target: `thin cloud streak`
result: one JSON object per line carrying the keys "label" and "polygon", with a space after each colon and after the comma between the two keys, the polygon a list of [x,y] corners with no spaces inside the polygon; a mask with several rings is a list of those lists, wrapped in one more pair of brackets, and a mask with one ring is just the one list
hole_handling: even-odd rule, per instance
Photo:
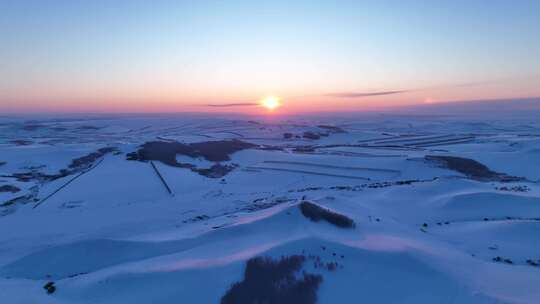
{"label": "thin cloud streak", "polygon": [[424,87],[420,87],[411,89],[401,90],[389,90],[385,91],[365,92],[339,92],[323,94],[322,96],[332,97],[339,98],[361,98],[375,96],[394,95],[407,93],[414,92],[434,90],[457,88],[461,88],[481,86],[491,85],[505,82],[523,80],[531,80],[540,79],[540,75],[534,74],[534,75],[518,77],[504,78],[487,80],[483,81],[475,81],[458,83],[454,83]]}
{"label": "thin cloud streak", "polygon": [[368,92],[341,92],[325,94],[324,96],[340,98],[360,98],[374,96],[392,95],[406,93],[411,91],[409,90],[392,90],[394,91],[390,91]]}
{"label": "thin cloud streak", "polygon": [[231,103],[227,104],[208,104],[205,106],[210,107],[243,107],[256,106],[260,105],[257,103]]}

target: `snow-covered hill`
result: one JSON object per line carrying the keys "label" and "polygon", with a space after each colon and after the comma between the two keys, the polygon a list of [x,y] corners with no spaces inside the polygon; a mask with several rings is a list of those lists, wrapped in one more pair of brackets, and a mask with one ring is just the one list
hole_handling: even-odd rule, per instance
{"label": "snow-covered hill", "polygon": [[[43,117],[31,121],[7,118],[0,120],[0,303],[425,303],[538,303],[540,299],[540,120],[529,117],[470,119],[437,116],[369,115],[338,117],[244,117],[222,118],[190,114],[151,116],[106,116],[56,119]],[[301,209],[303,203],[315,209]],[[350,220],[354,225],[340,225]]]}

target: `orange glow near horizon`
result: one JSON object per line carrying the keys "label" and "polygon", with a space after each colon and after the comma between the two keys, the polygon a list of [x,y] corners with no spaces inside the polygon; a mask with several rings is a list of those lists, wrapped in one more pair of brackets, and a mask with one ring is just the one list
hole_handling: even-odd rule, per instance
{"label": "orange glow near horizon", "polygon": [[[46,92],[40,92],[43,97],[39,98],[37,93],[27,96],[20,96],[16,98],[7,98],[0,95],[0,112],[6,113],[11,112],[20,113],[41,112],[140,113],[184,112],[205,112],[216,113],[220,112],[262,115],[289,115],[297,113],[324,112],[379,111],[395,109],[412,105],[471,100],[488,100],[529,98],[540,94],[527,85],[523,85],[523,90],[513,91],[510,86],[489,83],[476,86],[443,86],[414,90],[407,90],[394,94],[362,96],[363,92],[374,92],[381,91],[371,89],[359,90],[359,96],[355,96],[354,91],[340,88],[306,88],[299,90],[273,89],[281,95],[271,95],[261,98],[262,94],[271,90],[247,90],[243,92],[217,91],[207,95],[205,91],[187,92],[163,92],[162,94],[144,93],[144,88],[132,95],[121,92],[108,96],[107,92],[93,96],[82,94],[47,96]],[[328,94],[324,92],[345,92],[350,94]],[[132,97],[138,93],[139,97]]]}

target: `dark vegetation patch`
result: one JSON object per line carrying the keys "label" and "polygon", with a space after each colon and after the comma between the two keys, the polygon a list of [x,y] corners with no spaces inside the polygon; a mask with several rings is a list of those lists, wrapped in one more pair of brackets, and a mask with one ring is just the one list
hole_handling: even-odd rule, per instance
{"label": "dark vegetation patch", "polygon": [[299,273],[305,261],[305,257],[301,255],[293,255],[276,260],[266,257],[256,257],[249,260],[247,262],[243,281],[233,284],[221,300],[221,304],[251,304],[255,303],[276,304],[313,304],[317,302],[317,291],[323,279],[322,275],[311,274],[304,271],[301,275]]}
{"label": "dark vegetation patch", "polygon": [[517,185],[515,186],[509,187],[505,186],[499,187],[494,188],[499,191],[516,192],[526,192],[530,191],[530,188],[528,186],[524,185]]}
{"label": "dark vegetation patch", "polygon": [[93,152],[87,155],[83,156],[79,158],[73,159],[68,168],[72,170],[74,169],[76,170],[85,169],[92,165],[96,160],[100,158],[109,153],[111,153],[117,151],[117,148],[113,147],[106,147],[98,149],[96,152]]}
{"label": "dark vegetation patch", "polygon": [[[323,269],[332,272],[338,269],[338,268],[343,269],[344,267],[343,265],[336,261],[328,262],[323,261],[320,256],[316,255],[310,255],[312,254],[308,255],[308,259],[313,261],[313,268],[318,269]],[[337,258],[338,255],[334,252],[335,253],[332,253],[333,258]],[[322,246],[321,249],[326,250],[326,246]],[[344,256],[342,253],[341,255],[339,255],[343,260]]]}
{"label": "dark vegetation patch", "polygon": [[25,204],[34,202],[38,201],[37,196],[39,191],[39,187],[38,186],[34,186],[29,189],[29,191],[24,195],[18,196],[2,203],[0,203],[0,207],[2,207],[2,209],[0,209],[0,216],[3,216],[14,212],[15,211],[14,206],[20,204]]}
{"label": "dark vegetation patch", "polygon": [[38,124],[29,123],[24,125],[23,125],[22,129],[26,131],[34,131],[39,129],[42,128],[46,127],[46,126]]}
{"label": "dark vegetation patch", "polygon": [[310,153],[315,152],[315,148],[311,146],[298,146],[293,149],[293,152],[300,153]]}
{"label": "dark vegetation patch", "polygon": [[72,278],[88,274],[88,272],[80,272],[78,273],[72,274],[67,276],[67,278]]}
{"label": "dark vegetation patch", "polygon": [[280,197],[270,200],[271,199],[263,198],[255,199],[251,204],[246,206],[239,209],[239,211],[253,212],[270,208],[274,207],[274,206],[294,201],[295,200],[290,198],[284,197]]}
{"label": "dark vegetation patch", "polygon": [[334,133],[348,133],[343,129],[341,128],[336,126],[326,125],[319,125],[316,127],[330,131]]}
{"label": "dark vegetation patch", "polygon": [[343,228],[355,228],[355,222],[351,219],[341,214],[332,211],[315,204],[307,201],[303,201],[299,206],[301,211],[303,215],[311,220],[311,221],[318,222],[322,220],[326,221],[338,227]]}
{"label": "dark vegetation patch", "polygon": [[511,176],[505,174],[496,172],[491,170],[486,166],[474,160],[466,158],[450,156],[426,155],[425,160],[436,164],[441,167],[456,171],[465,175],[469,178],[480,181],[512,182],[520,181],[524,181],[526,178]]}
{"label": "dark vegetation patch", "polygon": [[158,141],[148,142],[142,145],[135,155],[130,154],[130,157],[138,157],[137,160],[156,160],[175,167],[178,163],[176,160],[176,154],[185,155],[194,158],[201,157],[209,161],[217,162],[230,160],[229,155],[235,152],[254,147],[256,145],[238,140],[223,140],[221,141],[211,141],[187,144],[176,142],[168,142]]}
{"label": "dark vegetation patch", "polygon": [[313,191],[328,190],[351,191],[361,191],[366,188],[371,189],[384,188],[394,186],[413,185],[411,184],[420,183],[431,182],[439,178],[434,178],[427,180],[404,180],[392,182],[375,182],[352,186],[348,185],[344,185],[325,187],[311,187],[296,189],[289,190],[289,192],[302,192]]}
{"label": "dark vegetation patch", "polygon": [[55,174],[48,174],[41,172],[37,170],[31,170],[27,172],[17,173],[7,176],[2,176],[5,177],[15,178],[19,181],[24,182],[34,181],[45,182],[51,181],[71,175],[90,168],[94,163],[95,161],[109,153],[118,150],[114,147],[104,147],[106,148],[101,148],[96,151],[89,154],[72,160],[68,167],[60,170]]}
{"label": "dark vegetation patch", "polygon": [[327,136],[329,135],[324,133],[319,133],[308,131],[307,131],[303,133],[302,137],[306,139],[316,140],[321,138],[320,137],[324,134]]}
{"label": "dark vegetation patch", "polygon": [[223,165],[218,163],[209,168],[197,168],[195,167],[189,168],[193,171],[201,175],[211,178],[220,178],[226,175],[233,170],[238,166],[237,164]]}
{"label": "dark vegetation patch", "polygon": [[27,203],[31,201],[35,196],[31,194],[26,195],[16,197],[1,204],[0,203],[0,207],[6,207],[14,205],[20,203]]}
{"label": "dark vegetation patch", "polygon": [[539,260],[527,259],[526,262],[529,265],[536,267],[540,267],[540,258]]}
{"label": "dark vegetation patch", "polygon": [[61,177],[59,174],[44,174],[44,173],[33,170],[26,172],[13,173],[12,175],[6,175],[2,177],[6,177],[15,178],[18,180],[16,181],[24,182],[37,181],[42,182],[51,181]]}
{"label": "dark vegetation patch", "polygon": [[527,265],[535,267],[540,267],[540,259],[527,259],[524,264],[519,261],[520,262],[515,262],[509,258],[501,257],[502,256],[497,256],[493,258],[492,257],[492,261],[500,263],[503,263],[511,265],[516,265],[514,264],[521,265]]}
{"label": "dark vegetation patch", "polygon": [[259,145],[261,146],[257,147],[258,150],[267,151],[284,151],[284,149],[283,147],[267,145]]}
{"label": "dark vegetation patch", "polygon": [[56,286],[55,288],[54,282],[50,281],[48,282],[42,287],[46,290],[47,294],[51,294],[55,292],[56,290]]}
{"label": "dark vegetation patch", "polygon": [[[230,160],[230,155],[238,151],[256,147],[256,145],[238,140],[223,140],[221,141],[211,141],[187,144],[176,142],[154,141],[143,144],[138,151],[127,154],[127,160],[151,161],[152,160],[159,161],[167,165],[177,167],[186,168],[204,176],[212,178],[218,178],[223,177],[238,166],[237,164],[223,165],[218,162]],[[197,168],[194,164],[177,162],[176,157],[178,154],[196,158],[201,157],[209,161],[216,162],[211,168]]]}
{"label": "dark vegetation patch", "polygon": [[[370,222],[374,221],[373,220],[373,218],[370,214],[368,217]],[[376,222],[380,222],[382,220],[380,218],[376,218],[374,219]]]}
{"label": "dark vegetation patch", "polygon": [[508,258],[505,258],[498,256],[491,259],[495,262],[502,262],[508,264],[514,264],[512,260]]}
{"label": "dark vegetation patch", "polygon": [[84,125],[80,126],[76,129],[85,130],[99,130],[100,128],[95,126],[87,125]]}
{"label": "dark vegetation patch", "polygon": [[[510,221],[521,222],[540,222],[540,217],[519,217],[506,216],[502,217],[490,217],[492,218],[487,217],[467,220],[465,221],[455,221],[453,222],[449,221],[439,222],[433,223],[439,226],[448,225],[452,223],[467,222],[479,221],[490,222],[488,221],[497,222],[502,222],[502,221],[506,222]],[[487,247],[493,250],[497,248],[495,248]],[[424,223],[425,226],[428,223]]]}
{"label": "dark vegetation patch", "polygon": [[33,142],[29,140],[25,140],[17,139],[16,140],[12,140],[9,142],[18,146],[24,146],[31,145]]}
{"label": "dark vegetation patch", "polygon": [[0,186],[0,193],[4,192],[8,192],[15,193],[20,191],[20,188],[17,187],[12,185],[2,185],[4,186]]}
{"label": "dark vegetation patch", "polygon": [[76,201],[68,201],[63,203],[58,207],[61,209],[71,209],[80,207],[83,205],[84,201],[80,200]]}
{"label": "dark vegetation patch", "polygon": [[210,217],[206,215],[199,215],[190,219],[184,220],[183,223],[191,223],[195,222],[204,221],[210,219]]}

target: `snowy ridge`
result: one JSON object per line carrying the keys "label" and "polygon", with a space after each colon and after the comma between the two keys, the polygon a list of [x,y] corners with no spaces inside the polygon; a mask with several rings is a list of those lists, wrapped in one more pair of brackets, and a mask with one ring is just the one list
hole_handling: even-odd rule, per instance
{"label": "snowy ridge", "polygon": [[[186,114],[178,117],[149,117],[55,120],[25,121],[9,120],[4,123],[0,149],[0,185],[16,185],[18,192],[0,192],[0,298],[17,303],[218,303],[241,288],[247,266],[260,256],[277,265],[282,257],[296,257],[295,279],[304,272],[321,279],[314,290],[317,303],[348,303],[352,299],[372,303],[536,303],[540,296],[540,246],[538,240],[540,221],[540,175],[535,164],[540,163],[540,123],[526,119],[465,121],[448,118],[366,117],[362,119],[311,118],[307,120],[270,121],[247,119],[218,119]],[[153,159],[154,167],[144,159],[129,157],[146,143],[156,141],[184,143],[176,146],[218,149],[215,140],[227,146],[230,139],[249,143],[221,158],[223,151],[194,151],[171,158],[180,167]],[[470,159],[494,172],[525,179],[489,179],[474,178],[453,167],[437,165],[425,158],[430,155]],[[81,171],[61,171],[80,158],[89,162],[84,168],[93,168],[73,180]],[[104,147],[115,147],[116,151],[90,159],[84,157]],[[204,173],[216,166],[229,166],[218,176]],[[50,281],[56,289],[50,295],[43,287]],[[319,135],[318,140],[304,137],[304,131]],[[316,206],[306,211],[300,207],[304,201]],[[355,224],[336,225],[341,220]]]}

